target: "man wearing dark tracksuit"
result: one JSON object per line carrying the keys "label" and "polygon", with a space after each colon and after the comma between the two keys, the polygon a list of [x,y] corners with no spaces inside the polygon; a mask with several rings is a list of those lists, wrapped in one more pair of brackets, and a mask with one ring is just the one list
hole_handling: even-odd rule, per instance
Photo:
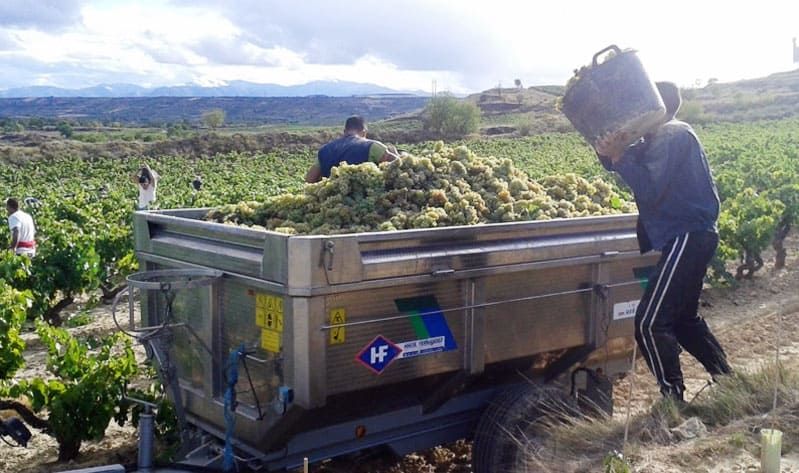
{"label": "man wearing dark tracksuit", "polygon": [[713,377],[731,372],[724,351],[702,318],[697,315],[699,299],[707,267],[717,248],[718,238],[716,223],[719,211],[719,199],[703,149],[693,129],[687,124],[674,119],[681,102],[679,90],[673,83],[663,82],[656,84],[666,106],[668,122],[659,126],[628,147],[629,137],[614,135],[601,139],[594,145],[602,163],[609,170],[617,172],[633,191],[639,212],[637,229],[641,253],[654,249],[661,251],[661,256],[636,311],[635,334],[639,349],[657,380],[664,395],[682,401],[685,388],[679,358],[682,347],[697,359]]}

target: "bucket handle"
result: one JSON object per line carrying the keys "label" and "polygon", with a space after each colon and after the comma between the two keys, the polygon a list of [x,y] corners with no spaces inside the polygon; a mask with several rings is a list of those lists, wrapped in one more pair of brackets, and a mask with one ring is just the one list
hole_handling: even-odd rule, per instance
{"label": "bucket handle", "polygon": [[611,50],[614,50],[617,55],[622,53],[620,52],[623,52],[615,45],[611,45],[596,53],[593,57],[593,67],[596,67],[598,65],[597,60],[599,56]]}

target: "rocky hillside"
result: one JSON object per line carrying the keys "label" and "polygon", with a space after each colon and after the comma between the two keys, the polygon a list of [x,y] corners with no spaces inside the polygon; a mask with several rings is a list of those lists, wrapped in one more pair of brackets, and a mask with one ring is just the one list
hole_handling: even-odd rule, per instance
{"label": "rocky hillside", "polygon": [[293,97],[127,97],[105,98],[54,97],[32,98],[0,98],[0,117],[66,119],[85,121],[118,122],[125,124],[150,125],[182,121],[197,122],[205,111],[222,108],[226,114],[225,123],[240,125],[289,124],[306,125],[340,125],[347,116],[357,113],[363,115],[370,121],[380,120],[423,108],[429,98],[417,96],[396,94],[384,95],[341,97],[319,96]]}

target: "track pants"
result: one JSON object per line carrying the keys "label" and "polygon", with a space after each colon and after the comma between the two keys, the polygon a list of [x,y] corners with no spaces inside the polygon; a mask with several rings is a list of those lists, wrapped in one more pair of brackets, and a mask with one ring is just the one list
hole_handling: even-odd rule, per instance
{"label": "track pants", "polygon": [[659,384],[663,395],[683,399],[684,386],[679,357],[682,347],[697,359],[711,375],[728,374],[730,370],[724,351],[702,318],[697,315],[699,299],[707,267],[718,245],[717,233],[704,231],[684,234],[676,238],[663,248],[661,257],[654,272],[650,275],[648,285],[636,311],[635,322],[635,334],[639,349]]}

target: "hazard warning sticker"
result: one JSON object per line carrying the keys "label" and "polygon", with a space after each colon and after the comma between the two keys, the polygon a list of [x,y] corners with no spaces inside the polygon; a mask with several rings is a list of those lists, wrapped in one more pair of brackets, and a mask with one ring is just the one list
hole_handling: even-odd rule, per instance
{"label": "hazard warning sticker", "polygon": [[261,328],[261,347],[268,351],[276,353],[280,352],[282,345],[282,334],[284,330],[284,310],[282,297],[260,293],[256,293],[255,308],[255,322],[257,326]]}
{"label": "hazard warning sticker", "polygon": [[[331,345],[341,344],[345,343],[346,337],[346,328],[343,326],[339,326],[330,328],[329,343]],[[346,312],[344,308],[334,308],[329,313],[329,325],[340,325],[346,323]]]}

